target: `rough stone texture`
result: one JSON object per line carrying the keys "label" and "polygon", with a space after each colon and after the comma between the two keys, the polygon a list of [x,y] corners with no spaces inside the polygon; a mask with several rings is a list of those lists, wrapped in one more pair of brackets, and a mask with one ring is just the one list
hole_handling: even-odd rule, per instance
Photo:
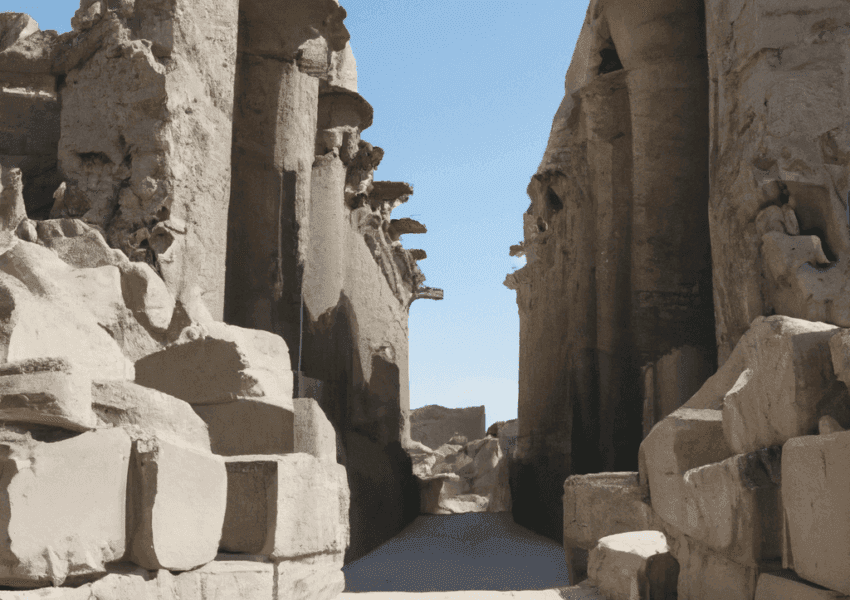
{"label": "rough stone texture", "polygon": [[273,600],[335,600],[345,588],[345,578],[341,569],[343,565],[343,556],[339,554],[323,554],[291,560],[286,560],[275,563],[276,596],[272,596]]}
{"label": "rough stone texture", "polygon": [[603,537],[590,553],[588,567],[589,580],[604,595],[613,600],[675,600],[679,567],[672,555],[664,533],[656,531],[637,531]]}
{"label": "rough stone texture", "polygon": [[[93,268],[108,265],[115,265],[122,269],[122,276],[130,260],[120,251],[109,247],[100,231],[78,219],[63,218],[27,222],[34,230],[34,239],[27,239],[19,235],[23,239],[50,248],[65,262],[77,268]],[[122,278],[122,291],[125,285]]]}
{"label": "rough stone texture", "polygon": [[292,373],[289,367],[289,353],[285,342],[278,336],[265,331],[251,330],[220,323],[185,330],[183,337],[159,352],[144,357],[136,363],[136,382],[180,398],[194,405],[218,404],[245,398],[267,398],[270,402],[283,403],[291,410],[292,388]]}
{"label": "rough stone texture", "polygon": [[830,338],[838,332],[838,327],[780,316],[757,318],[741,340],[744,353],[744,366],[734,386],[726,393],[723,404],[723,429],[731,448],[738,453],[750,452],[765,447],[781,444],[793,437],[815,433],[820,415],[830,414],[850,426],[850,400],[845,386],[835,378],[830,351]]}
{"label": "rough stone texture", "polygon": [[782,552],[781,536],[782,530],[782,502],[779,484],[781,476],[781,447],[775,447],[749,454],[737,455],[723,461],[691,469],[684,474],[686,522],[680,527],[688,536],[723,554],[738,563],[755,567],[770,559],[780,559]]}
{"label": "rough stone texture", "polygon": [[293,451],[297,453],[306,453],[323,460],[334,462],[337,456],[336,436],[333,426],[315,399],[311,398],[295,398],[293,402],[295,410],[294,415],[294,430]]}
{"label": "rough stone texture", "polygon": [[0,592],[0,600],[205,600],[227,600],[231,598],[241,598],[245,600],[267,600],[273,597],[274,583],[274,564],[235,559],[213,561],[193,571],[173,574],[167,570],[149,571],[128,563],[124,563],[110,567],[109,574],[95,582],[82,585],[76,588],[48,588],[23,592]]}
{"label": "rough stone texture", "polygon": [[797,437],[783,445],[782,468],[782,498],[785,514],[783,564],[807,580],[846,594],[850,594],[850,522],[847,509],[847,499],[850,495],[850,475],[846,467],[850,458],[850,431],[826,435]]}
{"label": "rough stone texture", "polygon": [[348,515],[350,499],[345,470],[342,466],[301,453],[282,456],[247,456],[229,457],[225,459],[228,474],[227,507],[221,541],[221,548],[228,551],[268,556],[274,560],[291,559],[316,554],[342,554],[349,543]]}
{"label": "rough stone texture", "polygon": [[435,449],[449,442],[454,435],[458,434],[466,436],[468,440],[478,440],[485,437],[485,406],[458,408],[447,408],[436,405],[430,405],[411,411],[410,419],[410,435],[412,440],[420,442]]}
{"label": "rough stone texture", "polygon": [[132,537],[129,547],[129,559],[146,569],[190,570],[214,559],[218,551],[226,507],[227,491],[227,475],[223,459],[214,455],[182,447],[154,437],[135,441],[133,447],[132,498],[130,512],[132,521],[128,528]]}
{"label": "rough stone texture", "polygon": [[591,1],[566,78],[566,94],[554,119],[548,147],[528,190],[532,202],[524,217],[524,239],[517,250],[527,257],[527,265],[506,277],[506,286],[516,290],[520,319],[519,438],[512,486],[516,522],[559,540],[563,528],[559,498],[561,484],[568,475],[602,471],[634,470],[642,432],[641,368],[682,347],[687,371],[711,373],[715,351],[708,225],[708,69],[705,53],[704,7],[701,1],[639,3]]}
{"label": "rough stone texture", "polygon": [[850,17],[846,3],[822,0],[800,4],[768,0],[707,0],[705,6],[709,80],[711,198],[709,208],[719,363],[723,363],[755,317],[773,313],[844,326],[850,325],[847,289],[850,239],[847,229],[846,206],[850,184],[846,162],[848,147],[847,61],[843,46]]}
{"label": "rough stone texture", "polygon": [[640,484],[637,472],[608,473],[570,476],[565,482],[563,498],[564,514],[564,548],[570,574],[570,581],[576,583],[586,578],[588,553],[604,537],[633,531],[662,530],[661,522],[650,507],[647,486]]}
{"label": "rough stone texture", "polygon": [[773,573],[764,573],[759,576],[754,600],[847,600],[848,596],[835,591],[826,589],[801,579],[792,571],[781,571]]}
{"label": "rough stone texture", "polygon": [[194,411],[207,424],[212,451],[223,456],[233,456],[249,454],[281,454],[293,452],[294,446],[294,415],[291,401],[268,396],[263,398],[249,398],[218,404],[192,406]]}
{"label": "rough stone texture", "polygon": [[125,526],[128,469],[131,445],[129,436],[119,428],[84,433],[76,437],[55,443],[34,442],[28,435],[0,432],[0,489],[5,500],[0,506],[0,525],[5,533],[0,543],[0,585],[23,587],[59,586],[69,579],[105,574],[105,563],[121,559],[126,549]]}
{"label": "rough stone texture", "polygon": [[692,469],[729,458],[733,453],[727,444],[723,432],[721,410],[687,408],[687,403],[655,426],[640,448],[641,478],[648,483],[654,511],[667,523],[685,531],[688,522],[687,503],[687,486],[684,478],[686,473]]}
{"label": "rough stone texture", "polygon": [[26,360],[0,365],[0,421],[48,425],[76,431],[84,431],[95,428],[96,422],[92,407],[92,383],[90,377],[64,358],[44,358]]}
{"label": "rough stone texture", "polygon": [[99,426],[121,427],[134,439],[146,438],[154,436],[168,442],[206,453],[210,452],[210,437],[206,424],[184,401],[155,390],[141,386],[129,381],[95,381],[90,384],[91,405]]}
{"label": "rough stone texture", "polygon": [[95,2],[67,37],[57,68],[65,74],[58,159],[67,187],[59,195],[50,215],[78,217],[105,230],[109,244],[124,251],[131,259],[148,263],[161,273],[173,295],[179,297],[189,286],[200,285],[215,317],[221,317],[223,304],[226,225],[230,185],[230,155],[237,28],[237,2],[195,2],[171,0],[165,3],[125,2],[106,12]]}
{"label": "rough stone texture", "polygon": [[673,553],[677,560],[680,568],[677,589],[679,598],[691,600],[753,600],[759,575],[759,569],[742,565],[709,550],[694,541],[683,536],[675,539],[673,545]]}
{"label": "rough stone texture", "polygon": [[420,512],[427,514],[452,514],[470,512],[505,512],[510,510],[511,503],[507,457],[503,454],[499,440],[492,437],[486,437],[462,445],[444,444],[434,451],[420,442],[413,442],[408,450],[414,462],[413,471],[419,481],[420,495]]}
{"label": "rough stone texture", "polygon": [[46,356],[63,356],[97,379],[132,379],[134,375],[132,361],[161,347],[127,307],[122,294],[120,269],[107,265],[89,269],[77,269],[61,260],[53,251],[35,244],[21,240],[0,257],[0,293],[5,307],[0,316],[0,354],[7,362]]}

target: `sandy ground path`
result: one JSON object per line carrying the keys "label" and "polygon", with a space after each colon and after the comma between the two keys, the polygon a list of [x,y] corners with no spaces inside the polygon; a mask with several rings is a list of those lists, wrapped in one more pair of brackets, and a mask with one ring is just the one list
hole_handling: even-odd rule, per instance
{"label": "sandy ground path", "polygon": [[345,566],[346,588],[340,599],[378,600],[498,600],[512,598],[527,600],[605,600],[588,584],[570,587],[562,545],[514,523],[510,513],[468,513],[455,515],[421,515],[397,536],[360,559]]}

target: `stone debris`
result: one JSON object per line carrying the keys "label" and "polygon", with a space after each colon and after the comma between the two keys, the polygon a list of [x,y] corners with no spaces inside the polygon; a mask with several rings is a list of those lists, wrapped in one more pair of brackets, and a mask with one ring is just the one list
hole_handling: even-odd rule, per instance
{"label": "stone debris", "polygon": [[598,588],[601,593],[612,600],[674,600],[676,596],[676,584],[679,568],[677,561],[671,554],[665,534],[657,531],[636,531],[607,536],[601,539],[589,555],[588,566],[589,582]]}
{"label": "stone debris", "polygon": [[213,560],[218,552],[227,501],[227,474],[222,457],[187,448],[153,437],[136,440],[133,444],[130,521],[127,526],[131,536],[128,558],[134,563],[150,570],[187,571],[203,565]]}

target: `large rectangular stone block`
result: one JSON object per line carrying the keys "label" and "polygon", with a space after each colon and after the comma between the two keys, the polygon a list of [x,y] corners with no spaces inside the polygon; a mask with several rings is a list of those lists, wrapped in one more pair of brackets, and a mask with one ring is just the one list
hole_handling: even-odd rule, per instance
{"label": "large rectangular stone block", "polygon": [[655,426],[640,447],[641,470],[645,473],[649,484],[652,507],[664,521],[682,530],[687,526],[685,473],[694,468],[723,460],[732,455],[723,433],[721,410],[680,408]]}
{"label": "large rectangular stone block", "polygon": [[272,600],[334,600],[342,593],[345,587],[345,577],[342,571],[343,561],[343,553],[333,553],[281,561],[275,564],[276,595]]}
{"label": "large rectangular stone block", "polygon": [[755,567],[764,561],[781,558],[782,507],[779,483],[781,472],[781,448],[774,447],[757,452],[734,456],[726,460],[689,470],[684,477],[686,492],[686,521],[682,529],[688,535],[737,562]]}
{"label": "large rectangular stone block", "polygon": [[225,459],[228,474],[227,507],[220,548],[227,551],[264,555],[276,560],[296,558],[314,554],[344,552],[348,544],[348,525],[349,493],[345,467],[301,453],[282,456],[247,456],[229,457]]}
{"label": "large rectangular stone block", "polygon": [[126,550],[125,523],[128,470],[131,448],[130,438],[123,430],[115,428],[88,432],[64,441],[49,443],[34,442],[30,437],[0,432],[0,485],[5,501],[0,504],[0,528],[6,533],[0,541],[0,585],[19,587],[60,586],[68,579],[104,574],[106,563],[121,559]]}
{"label": "large rectangular stone block", "polygon": [[132,538],[129,557],[134,562],[148,569],[189,570],[213,560],[218,552],[225,512],[227,495],[227,475],[223,459],[218,456],[186,448],[155,438],[134,441],[131,510],[132,519]]}
{"label": "large rectangular stone block", "polygon": [[92,408],[91,379],[87,374],[63,358],[37,358],[8,363],[0,366],[0,417],[1,421],[49,425],[75,431],[85,431],[95,427],[96,421]]}
{"label": "large rectangular stone block", "polygon": [[683,536],[674,541],[674,554],[679,563],[680,570],[677,588],[679,598],[683,600],[753,600],[760,569],[743,565],[730,560],[698,543]]}
{"label": "large rectangular stone block", "polygon": [[336,461],[337,452],[336,439],[336,433],[333,426],[316,400],[309,398],[297,398],[293,400],[295,410],[294,419],[294,452],[306,453],[323,460]]}
{"label": "large rectangular stone block", "polygon": [[675,600],[679,567],[675,558],[671,555],[665,534],[657,531],[637,531],[608,536],[601,539],[589,555],[588,570],[589,580],[598,587],[599,591],[611,600]]}
{"label": "large rectangular stone block", "polygon": [[483,438],[486,432],[485,406],[458,408],[447,408],[436,405],[429,405],[412,411],[410,416],[411,438],[435,449],[450,441],[455,434],[465,436],[469,442]]}
{"label": "large rectangular stone block", "polygon": [[195,412],[208,426],[211,448],[214,453],[224,456],[275,454],[284,454],[294,452],[294,417],[292,402],[286,398],[265,396],[261,398],[247,398],[219,404],[193,406]]}
{"label": "large rectangular stone block", "polygon": [[782,467],[782,497],[785,513],[785,547],[783,551],[783,563],[809,581],[846,594],[850,594],[850,468],[850,431],[826,435],[798,437],[790,440],[783,446]]}

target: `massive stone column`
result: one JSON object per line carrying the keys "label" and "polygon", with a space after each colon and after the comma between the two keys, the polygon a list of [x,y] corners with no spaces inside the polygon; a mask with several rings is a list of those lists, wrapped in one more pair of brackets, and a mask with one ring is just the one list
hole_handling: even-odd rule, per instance
{"label": "massive stone column", "polygon": [[850,236],[848,230],[850,135],[850,105],[846,24],[850,23],[850,8],[845,1],[826,1],[810,6],[795,2],[759,0],[737,3],[724,0],[706,0],[710,87],[711,137],[710,148],[711,196],[709,205],[719,361],[723,363],[756,316],[778,314],[850,327]]}
{"label": "massive stone column", "polygon": [[[708,84],[704,40],[704,11],[700,0],[674,0],[634,3],[618,0],[592,1],[567,77],[567,94],[556,116],[546,154],[528,189],[532,202],[525,216],[525,241],[512,251],[528,256],[526,267],[508,276],[505,284],[516,290],[521,319],[520,354],[519,435],[516,462],[512,468],[515,519],[558,540],[563,535],[559,488],[568,474],[635,469],[642,430],[646,369],[665,379],[659,387],[673,396],[655,404],[666,407],[683,403],[711,372],[714,349],[707,205],[708,191]],[[667,368],[669,354],[677,356],[676,369]]]}
{"label": "massive stone column", "polygon": [[72,23],[74,31],[59,37],[53,70],[64,77],[61,93],[61,135],[58,151],[59,168],[66,185],[58,191],[51,216],[75,216],[102,229],[110,245],[124,251],[131,259],[148,262],[161,274],[172,292],[178,297],[197,284],[213,315],[221,319],[223,303],[227,209],[230,198],[230,159],[237,20],[237,0],[143,0],[116,2],[84,0]]}

